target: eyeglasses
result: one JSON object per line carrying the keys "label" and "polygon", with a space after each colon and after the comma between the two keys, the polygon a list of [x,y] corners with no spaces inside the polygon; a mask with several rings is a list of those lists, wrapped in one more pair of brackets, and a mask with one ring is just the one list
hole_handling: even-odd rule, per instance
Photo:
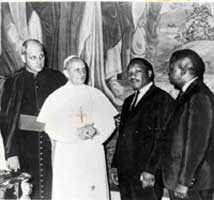
{"label": "eyeglasses", "polygon": [[42,60],[44,59],[44,54],[42,54],[38,56],[32,55],[33,56],[28,56],[28,59],[33,60],[31,61]]}

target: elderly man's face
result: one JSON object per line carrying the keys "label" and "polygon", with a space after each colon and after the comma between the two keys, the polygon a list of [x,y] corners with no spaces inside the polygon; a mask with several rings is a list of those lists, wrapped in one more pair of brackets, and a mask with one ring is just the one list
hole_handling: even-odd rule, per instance
{"label": "elderly man's face", "polygon": [[23,61],[26,65],[27,70],[31,72],[36,74],[42,70],[44,66],[45,58],[43,50],[41,46],[35,42],[30,42],[27,47],[26,52],[26,54],[22,56],[22,59]]}
{"label": "elderly man's face", "polygon": [[140,89],[142,88],[150,82],[150,80],[149,73],[147,72],[137,65],[132,65],[134,66],[130,66],[128,72],[128,79],[133,89]]}
{"label": "elderly man's face", "polygon": [[67,70],[70,82],[75,85],[77,85],[84,84],[86,80],[87,73],[85,64],[80,60],[75,60],[77,61],[72,62],[68,65],[66,70]]}

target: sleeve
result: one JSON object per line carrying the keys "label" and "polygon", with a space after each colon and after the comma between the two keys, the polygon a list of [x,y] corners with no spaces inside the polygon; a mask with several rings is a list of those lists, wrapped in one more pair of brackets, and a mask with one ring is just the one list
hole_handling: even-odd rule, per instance
{"label": "sleeve", "polygon": [[5,83],[4,83],[2,96],[1,101],[1,118],[4,117],[8,109],[8,105],[10,101],[9,102],[10,96],[9,94],[12,92],[11,87],[12,83],[10,78],[9,78],[7,79],[6,79]]}
{"label": "sleeve", "polygon": [[[10,123],[14,122],[13,118],[17,118],[18,110],[15,114],[15,112],[18,102],[16,102],[15,101],[16,105],[13,105],[14,103],[14,96],[16,96],[13,86],[14,82],[12,79],[13,78],[8,78],[5,82],[3,88],[3,92],[1,102],[1,116],[0,114],[1,120],[1,132],[4,146],[5,152],[5,157],[7,158],[13,156],[17,156],[19,153],[19,149],[17,140],[18,136],[18,135],[14,133],[16,124],[12,124]],[[12,134],[11,129],[13,129],[13,133]],[[13,113],[9,112],[12,110],[13,111]],[[12,106],[14,106],[13,110],[12,109]]]}
{"label": "sleeve", "polygon": [[51,104],[50,95],[45,101],[43,105],[37,118],[37,121],[43,123],[47,124],[45,123],[47,123],[49,118],[51,117],[51,111],[50,106],[51,108]]}
{"label": "sleeve", "polygon": [[183,149],[183,155],[179,177],[179,181],[178,184],[189,186],[193,178],[195,177],[197,169],[199,168],[203,160],[208,149],[211,131],[213,114],[213,106],[208,96],[205,96],[205,94],[195,94],[191,99],[188,105],[188,115],[186,120],[185,129],[184,129],[186,137],[185,139],[186,143],[185,145],[185,149]]}
{"label": "sleeve", "polygon": [[55,130],[55,123],[56,119],[55,114],[58,114],[55,112],[55,108],[53,100],[52,101],[53,97],[52,95],[49,95],[47,99],[45,101],[43,105],[37,118],[37,121],[45,124],[45,128],[44,129],[47,134],[48,134],[51,139],[56,140],[59,138],[57,137],[59,134],[57,130],[56,128]]}
{"label": "sleeve", "polygon": [[76,128],[72,127],[71,123],[68,123],[68,118],[63,109],[66,109],[66,105],[62,106],[64,103],[59,100],[63,100],[61,95],[56,95],[56,93],[52,93],[46,100],[43,105],[37,118],[37,121],[45,124],[45,131],[49,136],[52,140],[54,140],[64,142],[76,143],[80,141],[80,140],[76,135]]}
{"label": "sleeve", "polygon": [[108,99],[102,92],[98,91],[96,95],[94,95],[94,100],[93,98],[94,104],[94,109],[95,107],[94,116],[95,128],[97,129],[98,133],[99,134],[94,137],[94,142],[102,144],[110,137],[113,132],[115,128],[114,116],[118,114],[118,112]]}
{"label": "sleeve", "polygon": [[111,165],[112,168],[117,168],[118,162],[118,141],[120,140],[121,134],[122,133],[121,130],[123,129],[124,123],[124,119],[126,115],[127,115],[129,114],[125,112],[127,112],[127,108],[131,107],[130,106],[130,102],[131,104],[132,96],[130,101],[130,98],[126,98],[122,106],[120,117],[120,121],[118,129],[117,127],[116,143],[114,152]]}
{"label": "sleeve", "polygon": [[37,121],[45,124],[45,131],[49,136],[51,139],[56,140],[59,138],[57,137],[59,134],[56,128],[55,127],[56,124],[55,123],[56,119],[55,114],[58,114],[55,111],[54,101],[53,100],[52,101],[53,97],[52,95],[49,95],[47,99],[45,101],[43,105],[37,118]]}
{"label": "sleeve", "polygon": [[165,93],[164,98],[161,98],[161,102],[158,103],[158,107],[155,109],[154,110],[155,115],[154,120],[154,125],[153,129],[155,138],[154,142],[154,146],[152,152],[148,161],[147,160],[146,168],[141,170],[143,170],[149,172],[155,175],[160,168],[160,164],[162,155],[162,145],[164,145],[164,125],[167,120],[172,112],[174,107],[174,101],[172,97],[170,95],[166,94]]}

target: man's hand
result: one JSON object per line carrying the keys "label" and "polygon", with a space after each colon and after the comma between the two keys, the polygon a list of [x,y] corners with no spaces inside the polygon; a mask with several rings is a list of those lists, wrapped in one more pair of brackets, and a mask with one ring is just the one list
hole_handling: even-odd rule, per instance
{"label": "man's hand", "polygon": [[189,188],[183,185],[177,185],[174,191],[174,196],[178,198],[182,199],[186,197],[187,197],[188,189]]}
{"label": "man's hand", "polygon": [[6,162],[6,164],[9,170],[11,171],[15,171],[16,172],[20,169],[20,165],[18,156],[11,156],[13,157],[9,157]]}
{"label": "man's hand", "polygon": [[118,186],[119,184],[118,177],[118,173],[116,168],[111,168],[110,173],[111,179],[114,185]]}
{"label": "man's hand", "polygon": [[150,187],[154,187],[155,181],[155,176],[152,174],[148,172],[142,172],[141,176],[140,177],[140,181],[142,181],[142,187],[145,188]]}
{"label": "man's hand", "polygon": [[97,132],[94,126],[93,125],[95,124],[88,124],[84,126],[77,129],[77,134],[80,138],[80,139],[84,140],[88,139],[92,139],[97,133]]}
{"label": "man's hand", "polygon": [[115,116],[114,115],[115,126],[118,128],[120,124],[120,114],[119,114]]}

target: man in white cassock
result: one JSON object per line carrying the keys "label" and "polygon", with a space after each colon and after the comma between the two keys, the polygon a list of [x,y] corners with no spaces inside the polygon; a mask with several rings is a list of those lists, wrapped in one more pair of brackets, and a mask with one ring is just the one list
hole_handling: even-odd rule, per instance
{"label": "man in white cassock", "polygon": [[49,135],[52,140],[52,143],[54,147],[53,166],[53,190],[52,199],[55,200],[63,199],[82,200],[109,200],[109,195],[105,157],[103,144],[109,136],[113,133],[115,126],[113,116],[117,115],[117,111],[104,94],[99,90],[85,84],[88,75],[87,72],[87,67],[84,61],[77,57],[69,56],[64,63],[64,71],[69,81],[63,86],[51,94],[46,100],[37,119],[40,122],[45,123],[45,130]]}

